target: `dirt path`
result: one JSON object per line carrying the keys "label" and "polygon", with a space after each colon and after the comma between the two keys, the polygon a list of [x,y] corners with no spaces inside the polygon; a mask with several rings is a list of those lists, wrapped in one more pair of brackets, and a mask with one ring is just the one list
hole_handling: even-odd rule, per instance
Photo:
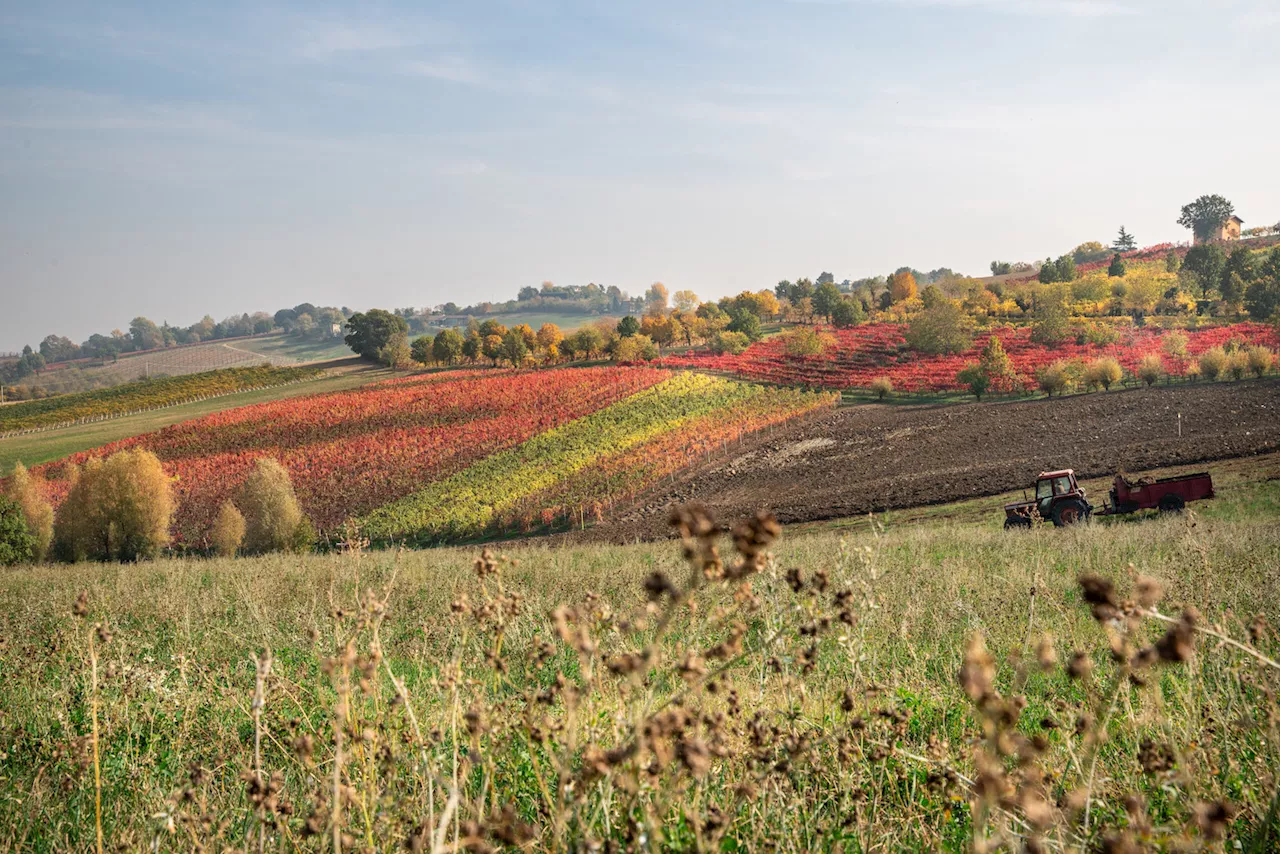
{"label": "dirt path", "polygon": [[745,444],[739,452],[693,469],[586,534],[587,538],[620,541],[665,537],[665,510],[673,504],[696,501],[710,506],[718,518],[728,521],[767,506],[785,523],[805,522],[996,495],[1029,484],[1041,470],[1071,466],[1083,478],[1280,451],[1280,379],[1229,383],[1183,385],[1004,404],[925,407],[861,406],[837,410],[803,425]]}

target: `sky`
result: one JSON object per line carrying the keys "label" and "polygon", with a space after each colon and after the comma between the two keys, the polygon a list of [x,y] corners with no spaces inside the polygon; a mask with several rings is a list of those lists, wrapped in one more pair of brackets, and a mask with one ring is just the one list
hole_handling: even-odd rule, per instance
{"label": "sky", "polygon": [[1188,238],[1175,222],[1181,205],[1206,192],[1227,195],[1248,226],[1280,221],[1280,50],[1280,6],[1273,0],[542,0],[326,4],[321,2],[42,2],[0,4],[0,350],[12,351],[54,332],[79,341],[144,316],[178,325],[300,303],[394,307],[510,298],[524,285],[602,283],[638,293],[655,280],[711,298],[830,270],[839,279],[888,273],[902,265],[983,275],[991,259],[1030,260],[1063,253],[1084,240],[1110,241],[1122,223],[1144,245]]}

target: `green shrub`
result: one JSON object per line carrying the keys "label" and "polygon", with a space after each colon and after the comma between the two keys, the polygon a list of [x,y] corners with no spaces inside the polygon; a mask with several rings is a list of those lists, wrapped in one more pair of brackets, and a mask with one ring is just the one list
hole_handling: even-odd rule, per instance
{"label": "green shrub", "polygon": [[0,565],[9,566],[32,561],[37,540],[30,533],[22,510],[17,503],[6,497],[0,496]]}

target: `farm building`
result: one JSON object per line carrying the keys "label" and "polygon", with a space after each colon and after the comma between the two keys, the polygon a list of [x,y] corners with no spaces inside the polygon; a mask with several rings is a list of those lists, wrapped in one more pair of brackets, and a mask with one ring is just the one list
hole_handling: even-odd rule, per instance
{"label": "farm building", "polygon": [[1234,215],[1203,239],[1197,239],[1197,243],[1228,241],[1240,240],[1241,236],[1241,228],[1244,221],[1239,217]]}

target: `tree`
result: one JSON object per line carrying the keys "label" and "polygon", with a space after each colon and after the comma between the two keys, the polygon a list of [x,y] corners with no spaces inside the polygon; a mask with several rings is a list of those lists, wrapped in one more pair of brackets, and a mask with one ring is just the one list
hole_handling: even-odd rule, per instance
{"label": "tree", "polygon": [[170,527],[175,506],[171,482],[158,458],[142,448],[116,452],[106,459],[91,457],[81,469],[71,473],[72,485],[57,512],[54,525],[54,548],[59,557],[67,561],[92,560],[133,561],[156,556],[170,541]]}
{"label": "tree", "polygon": [[486,336],[482,339],[482,352],[485,357],[491,360],[495,366],[502,357],[502,347],[505,336],[505,332],[504,335],[493,334]]}
{"label": "tree", "polygon": [[891,303],[899,303],[916,297],[918,293],[917,281],[910,271],[902,271],[894,274],[889,278],[888,285]]}
{"label": "tree", "polygon": [[398,370],[403,370],[411,367],[413,361],[412,349],[407,334],[403,332],[395,332],[386,345],[379,349],[377,356],[378,360],[389,367]]}
{"label": "tree", "polygon": [[1116,253],[1113,257],[1108,268],[1107,273],[1109,277],[1124,277],[1126,273],[1126,266],[1120,254]]}
{"label": "tree", "polygon": [[21,510],[28,529],[34,540],[32,559],[38,562],[43,560],[47,555],[52,541],[53,533],[54,512],[52,506],[46,497],[42,479],[32,476],[21,462],[16,462],[10,481],[8,495]]}
{"label": "tree", "polygon": [[970,363],[957,373],[957,381],[968,388],[978,401],[988,389],[991,381],[979,363]]}
{"label": "tree", "polygon": [[578,330],[566,340],[566,349],[580,358],[591,358],[599,355],[605,344],[604,338],[600,331],[591,325]]}
{"label": "tree", "polygon": [[48,335],[40,344],[39,351],[48,363],[60,362],[75,359],[80,356],[80,347],[67,338],[55,335]]}
{"label": "tree", "polygon": [[1098,241],[1088,241],[1077,246],[1070,255],[1074,264],[1086,264],[1101,260],[1109,253],[1109,249]]}
{"label": "tree", "polygon": [[1119,230],[1118,236],[1113,244],[1113,248],[1118,252],[1123,252],[1132,251],[1138,247],[1135,238],[1130,234],[1126,230],[1123,224]]}
{"label": "tree", "polygon": [[1203,195],[1194,201],[1183,206],[1177,224],[1192,230],[1196,241],[1206,241],[1234,214],[1234,205],[1221,195],[1213,195]]}
{"label": "tree", "polygon": [[135,350],[143,350],[162,348],[165,342],[163,333],[155,323],[147,318],[138,316],[130,323],[129,332]]}
{"label": "tree", "polygon": [[431,356],[438,363],[446,365],[453,365],[462,357],[465,342],[462,336],[456,329],[448,328],[437,333],[431,344]]}
{"label": "tree", "polygon": [[1157,353],[1148,353],[1141,359],[1136,373],[1139,379],[1149,387],[1153,386],[1164,374],[1163,362]]}
{"label": "tree", "polygon": [[414,338],[410,347],[410,354],[413,361],[419,364],[424,365],[430,364],[433,360],[433,339],[429,336],[424,335]]}
{"label": "tree", "polygon": [[659,352],[657,347],[651,339],[643,335],[634,335],[618,339],[612,354],[614,362],[629,363],[652,360],[658,358]]}
{"label": "tree", "polygon": [[616,330],[619,336],[623,338],[631,337],[640,333],[640,323],[634,316],[628,315],[620,320],[617,325]]}
{"label": "tree", "polygon": [[1222,347],[1213,347],[1203,352],[1199,359],[1199,372],[1202,377],[1211,380],[1215,380],[1227,369],[1229,358]]}
{"label": "tree", "polygon": [[500,338],[508,331],[506,327],[495,319],[487,319],[483,323],[479,324],[477,332],[481,338],[487,338],[491,336],[496,336]]}
{"label": "tree", "polygon": [[808,327],[798,327],[782,336],[784,340],[784,348],[789,355],[801,357],[819,355],[836,342],[829,333],[823,333]]}
{"label": "tree", "polygon": [[751,341],[745,334],[725,330],[714,335],[709,343],[709,348],[713,353],[720,354],[738,355],[745,351],[750,345]]}
{"label": "tree", "polygon": [[871,391],[876,394],[878,399],[882,400],[893,392],[893,385],[891,380],[887,377],[881,376],[872,380],[870,387]]}
{"label": "tree", "polygon": [[1035,298],[1031,336],[1031,340],[1036,343],[1052,345],[1066,340],[1070,335],[1070,288],[1062,285],[1041,287]]}
{"label": "tree", "polygon": [[994,334],[988,338],[979,359],[979,364],[989,380],[991,388],[999,391],[1012,390],[1017,381],[1017,375],[1011,359],[1004,348],[1000,339]]}
{"label": "tree", "polygon": [[676,291],[673,295],[673,304],[675,309],[685,313],[694,311],[699,304],[699,300],[696,294],[691,290],[685,290]]}
{"label": "tree", "polygon": [[1047,396],[1052,397],[1054,393],[1063,394],[1070,383],[1071,375],[1070,366],[1064,361],[1060,360],[1037,369],[1036,374],[1037,383],[1040,389],[1045,392]]}
{"label": "tree", "polygon": [[990,265],[990,269],[993,276],[1009,275],[1012,271],[1012,266],[1010,262],[992,261]]}
{"label": "tree", "polygon": [[554,361],[558,354],[560,346],[566,336],[557,325],[552,323],[544,323],[536,334],[536,345],[545,355],[548,360]]}
{"label": "tree", "polygon": [[824,282],[818,286],[812,299],[814,311],[830,320],[835,306],[841,301],[842,297],[837,287],[831,282]]}
{"label": "tree", "polygon": [[232,501],[223,501],[210,533],[210,541],[217,555],[233,558],[242,545],[246,531],[246,521]]}
{"label": "tree", "polygon": [[526,337],[517,328],[513,328],[502,337],[499,352],[499,357],[507,361],[514,367],[520,367],[531,353]]}
{"label": "tree", "polygon": [[773,318],[780,314],[781,310],[781,305],[775,294],[771,291],[766,289],[758,291],[755,295],[756,309],[761,318]]}
{"label": "tree", "polygon": [[476,333],[469,331],[468,335],[464,338],[462,352],[464,358],[473,363],[479,360],[483,353],[483,339]]}
{"label": "tree", "polygon": [[10,566],[34,560],[36,542],[29,530],[22,510],[15,502],[4,496],[0,496],[0,566]]}
{"label": "tree", "polygon": [[666,286],[660,282],[655,282],[646,290],[645,297],[645,303],[652,310],[656,310],[665,311],[668,304],[668,290]]}
{"label": "tree", "polygon": [[954,301],[945,299],[931,307],[920,312],[912,320],[906,332],[908,346],[920,352],[933,355],[963,352],[972,346],[972,321]]}
{"label": "tree", "polygon": [[1091,387],[1100,385],[1108,392],[1111,385],[1119,381],[1122,377],[1122,368],[1116,359],[1109,357],[1101,357],[1089,363],[1085,370],[1085,381]]}
{"label": "tree", "polygon": [[274,458],[260,457],[237,493],[234,503],[243,515],[245,526],[243,546],[247,552],[260,554],[269,552],[296,550],[300,531],[304,529],[305,517],[299,504],[288,471]]}
{"label": "tree", "polygon": [[1182,264],[1182,260],[1175,250],[1170,250],[1166,255],[1165,263],[1167,272],[1176,273],[1180,270]]}
{"label": "tree", "polygon": [[856,326],[863,322],[864,316],[861,302],[854,299],[841,299],[832,310],[831,319],[834,326],[841,329]]}
{"label": "tree", "polygon": [[749,341],[757,341],[762,337],[761,324],[760,318],[755,314],[750,312],[742,312],[732,318],[726,327],[728,331],[745,335]]}
{"label": "tree", "polygon": [[1216,243],[1195,245],[1188,251],[1182,263],[1181,269],[1190,276],[1201,290],[1203,298],[1208,292],[1219,285],[1222,280],[1227,260],[1222,246]]}
{"label": "tree", "polygon": [[1253,346],[1247,351],[1248,367],[1259,378],[1271,370],[1275,362],[1275,354],[1267,348],[1260,346]]}
{"label": "tree", "polygon": [[345,343],[362,358],[377,359],[397,334],[407,336],[408,325],[404,318],[382,309],[372,309],[366,312],[353,314],[347,321],[346,326],[349,332],[344,338]]}
{"label": "tree", "polygon": [[1244,299],[1249,283],[1253,281],[1257,274],[1253,259],[1253,254],[1248,248],[1238,247],[1229,255],[1225,263],[1219,288],[1225,301],[1237,305]]}

